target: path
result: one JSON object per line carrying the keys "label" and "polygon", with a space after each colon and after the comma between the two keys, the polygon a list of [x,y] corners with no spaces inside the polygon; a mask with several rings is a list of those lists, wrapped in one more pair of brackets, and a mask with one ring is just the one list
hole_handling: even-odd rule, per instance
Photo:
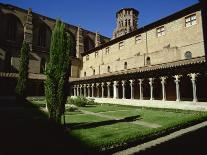
{"label": "path", "polygon": [[[135,124],[150,128],[158,128],[162,126],[158,124],[157,124],[144,121],[138,120],[134,120],[136,121],[127,122],[130,123]],[[83,112],[85,114],[93,115],[96,116],[105,118],[115,120],[121,120],[124,118],[120,118],[112,116],[107,115],[100,113],[96,113],[88,111],[82,110],[80,111]]]}
{"label": "path", "polygon": [[[116,155],[122,155],[137,154],[141,152],[144,154],[144,151],[153,147],[158,146],[163,143],[177,138],[195,131],[202,128],[207,127],[207,121],[204,122],[184,129],[182,129],[180,130],[172,133],[166,136],[159,138],[156,139],[149,142],[144,143],[127,149],[126,150],[115,153],[113,154]],[[157,152],[160,152],[159,154],[163,154],[160,151],[163,151],[158,149]],[[201,150],[196,150],[196,149],[194,150],[199,152]],[[186,150],[186,154],[188,151],[189,150]],[[185,143],[187,146],[187,141]],[[170,151],[169,149],[169,153],[172,153]],[[178,154],[182,153],[178,151],[179,152]],[[189,144],[189,148],[190,150],[190,146]],[[181,146],[179,147],[183,147],[185,146]],[[196,147],[196,146],[197,145],[193,146]],[[192,153],[191,151],[190,155]]]}

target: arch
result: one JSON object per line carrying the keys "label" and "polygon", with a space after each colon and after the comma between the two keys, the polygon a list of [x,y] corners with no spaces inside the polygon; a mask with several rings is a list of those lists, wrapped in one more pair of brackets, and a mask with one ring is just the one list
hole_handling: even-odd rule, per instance
{"label": "arch", "polygon": [[151,61],[150,57],[147,57],[146,60],[146,65],[151,65]]}
{"label": "arch", "polygon": [[85,52],[91,50],[89,49],[93,49],[95,46],[94,41],[88,36],[87,35],[84,39],[84,50]]}
{"label": "arch", "polygon": [[66,29],[65,31],[70,35],[72,47],[70,54],[71,57],[76,57],[76,38],[74,34],[70,31]]}
{"label": "arch", "polygon": [[24,29],[23,25],[20,20],[16,15],[12,14],[5,14],[3,20],[3,27],[2,27],[4,35],[3,33],[3,35],[5,40],[12,41],[20,43],[22,43],[24,36]]}
{"label": "arch", "polygon": [[186,59],[191,59],[192,57],[192,53],[189,51],[185,52],[185,56],[184,54],[185,58]]}
{"label": "arch", "polygon": [[37,19],[33,21],[34,25],[33,23],[34,27],[33,25],[33,45],[43,48],[46,48],[48,51],[50,47],[50,44],[52,32],[50,28],[45,22],[40,20],[41,19],[37,20]]}

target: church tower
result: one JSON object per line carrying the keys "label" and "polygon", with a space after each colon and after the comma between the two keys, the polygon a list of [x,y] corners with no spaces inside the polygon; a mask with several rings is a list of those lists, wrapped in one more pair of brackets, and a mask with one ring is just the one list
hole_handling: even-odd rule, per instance
{"label": "church tower", "polygon": [[116,28],[113,33],[113,39],[114,39],[121,36],[131,32],[137,29],[137,21],[139,13],[138,11],[132,8],[126,8],[119,10],[116,14]]}

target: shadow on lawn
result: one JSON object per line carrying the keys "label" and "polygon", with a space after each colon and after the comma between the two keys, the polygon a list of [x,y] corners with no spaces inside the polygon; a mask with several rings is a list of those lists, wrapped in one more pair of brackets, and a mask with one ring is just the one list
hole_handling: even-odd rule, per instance
{"label": "shadow on lawn", "polygon": [[60,155],[68,153],[69,154],[95,154],[97,153],[88,149],[81,144],[78,140],[71,137],[65,132],[63,128],[58,125],[53,123],[48,120],[46,115],[35,106],[31,104],[31,103],[27,101],[21,104],[17,104],[15,100],[0,100],[0,123],[1,121],[0,130],[0,154],[4,155],[11,154],[11,155],[18,154],[24,155],[43,154],[45,155],[50,154],[60,154]]}
{"label": "shadow on lawn", "polygon": [[85,128],[83,129],[92,128],[103,126],[109,125],[122,122],[132,122],[136,120],[140,119],[140,115],[135,115],[137,116],[132,116],[117,120],[109,120],[97,122],[93,122],[89,123],[88,122],[84,123],[72,123],[66,124],[66,126],[71,127],[73,129],[80,129]]}

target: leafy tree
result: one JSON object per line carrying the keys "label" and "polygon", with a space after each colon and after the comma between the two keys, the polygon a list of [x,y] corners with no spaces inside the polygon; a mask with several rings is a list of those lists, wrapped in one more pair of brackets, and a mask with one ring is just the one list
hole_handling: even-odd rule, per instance
{"label": "leafy tree", "polygon": [[46,74],[47,78],[45,82],[45,92],[48,110],[50,119],[51,119],[58,123],[61,123],[61,117],[64,113],[65,106],[67,99],[69,71],[69,67],[70,53],[72,47],[71,42],[71,36],[65,30],[65,25],[59,20],[57,20],[54,28],[52,34],[50,50],[50,56],[49,61],[46,68]]}
{"label": "leafy tree", "polygon": [[20,58],[19,71],[19,75],[17,84],[16,89],[16,94],[21,98],[25,98],[26,96],[26,87],[28,79],[28,73],[29,57],[29,51],[30,49],[28,43],[27,44],[24,40],[23,42],[20,54]]}

